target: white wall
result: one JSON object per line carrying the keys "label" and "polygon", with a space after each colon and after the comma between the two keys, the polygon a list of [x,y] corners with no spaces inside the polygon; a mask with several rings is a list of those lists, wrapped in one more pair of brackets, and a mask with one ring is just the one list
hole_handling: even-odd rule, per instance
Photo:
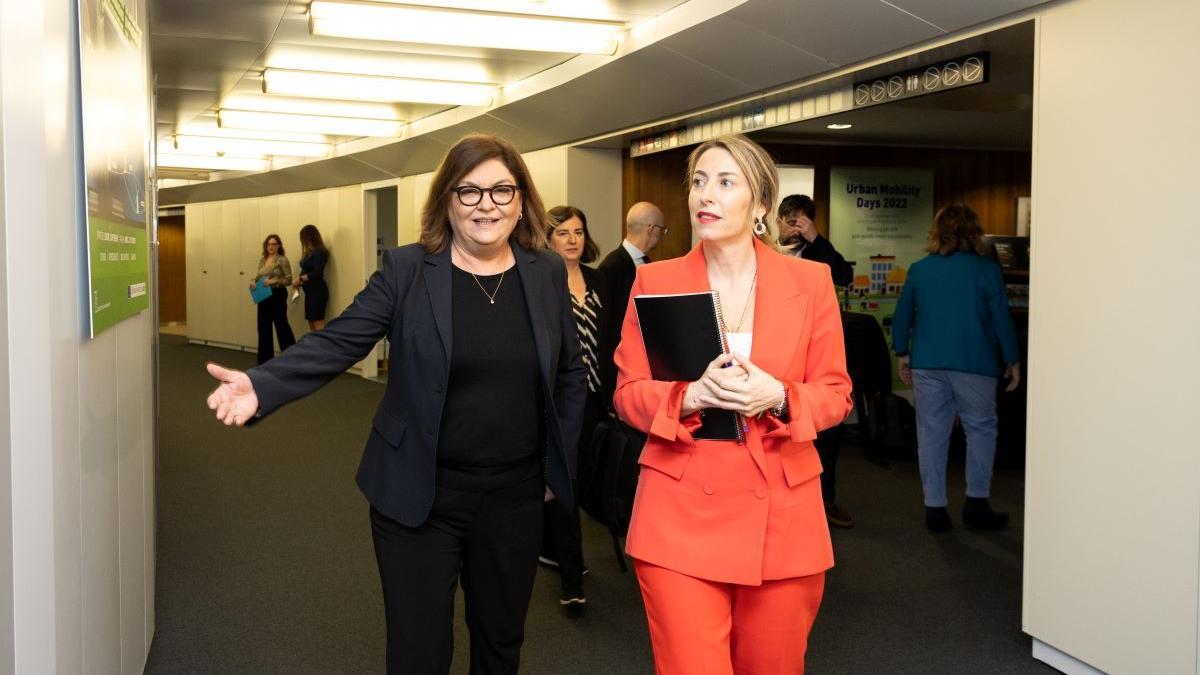
{"label": "white wall", "polygon": [[1034,131],[1032,263],[1025,541],[1024,629],[1036,639],[1108,673],[1196,673],[1200,563],[1200,441],[1195,423],[1200,379],[1200,302],[1196,301],[1195,259],[1200,247],[1195,191],[1200,153],[1199,97],[1190,73],[1200,61],[1200,4],[1190,0],[1080,0],[1052,6],[1039,16]]}
{"label": "white wall", "polygon": [[[188,313],[187,332],[190,340],[255,351],[257,347],[256,309],[249,296],[248,287],[254,279],[264,240],[269,233],[280,236],[295,275],[299,273],[300,244],[298,231],[306,224],[316,224],[332,254],[326,276],[330,291],[329,318],[342,311],[364,285],[371,271],[364,266],[363,194],[361,185],[222,202],[188,204],[185,208]],[[288,306],[288,319],[297,338],[307,332],[302,299]]]}
{"label": "white wall", "polygon": [[[0,0],[0,113],[2,177],[0,339],[4,376],[0,383],[1,461],[0,516],[4,536],[0,609],[0,671],[22,673],[142,673],[153,632],[154,544],[154,380],[152,350],[156,332],[148,310],[90,339],[85,338],[87,314],[80,151],[77,82],[74,3]],[[147,35],[144,1],[135,10]]]}
{"label": "white wall", "polygon": [[589,233],[596,242],[601,253],[600,259],[619,245],[623,237],[624,214],[622,210],[622,159],[620,150],[581,148],[568,148],[567,196],[568,203],[580,209],[587,215]]}

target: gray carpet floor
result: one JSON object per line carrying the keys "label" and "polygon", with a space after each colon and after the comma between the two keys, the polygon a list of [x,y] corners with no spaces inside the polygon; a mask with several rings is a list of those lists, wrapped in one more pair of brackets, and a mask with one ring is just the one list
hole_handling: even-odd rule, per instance
{"label": "gray carpet floor", "polygon": [[[383,672],[384,630],[382,603],[371,543],[367,504],[354,486],[354,473],[383,385],[344,375],[310,397],[288,406],[252,429],[229,429],[215,422],[203,402],[213,384],[202,367],[207,359],[240,369],[253,365],[253,355],[192,345],[180,337],[162,336],[155,636],[145,672],[150,674],[215,673],[346,674]],[[837,567],[829,573],[824,602],[809,643],[808,672],[818,675],[886,673],[1053,673],[1030,657],[1030,639],[1020,631],[1022,472],[999,469],[994,484],[994,504],[1013,513],[1015,527],[1003,533],[976,534],[959,527],[941,536],[925,532],[916,463],[896,461],[887,469],[863,461],[861,451],[848,445],[839,464],[840,501],[858,520],[855,529],[834,531]],[[521,672],[537,675],[653,673],[651,653],[635,578],[618,570],[606,531],[584,517],[588,605],[582,614],[567,614],[558,606],[558,576],[540,569],[527,622]],[[467,640],[459,596],[454,673],[467,673]],[[951,467],[951,506],[962,504],[961,467]]]}

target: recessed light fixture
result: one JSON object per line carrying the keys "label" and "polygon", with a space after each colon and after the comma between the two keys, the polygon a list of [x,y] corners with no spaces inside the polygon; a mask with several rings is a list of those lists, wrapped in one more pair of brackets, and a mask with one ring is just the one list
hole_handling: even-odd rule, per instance
{"label": "recessed light fixture", "polygon": [[484,48],[574,53],[613,54],[625,26],[622,22],[549,16],[385,3],[314,0],[309,9],[311,35]]}
{"label": "recessed light fixture", "polygon": [[827,129],[834,130],[843,130],[847,129],[852,128],[853,125],[848,123],[832,123],[827,125]]}

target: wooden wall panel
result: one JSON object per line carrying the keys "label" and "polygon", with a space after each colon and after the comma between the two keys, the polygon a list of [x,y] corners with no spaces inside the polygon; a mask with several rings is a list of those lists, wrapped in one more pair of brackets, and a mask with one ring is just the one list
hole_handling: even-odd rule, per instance
{"label": "wooden wall panel", "polygon": [[[814,166],[816,174],[813,199],[818,203],[817,228],[828,235],[829,174],[832,166],[930,168],[935,174],[935,209],[955,201],[965,202],[979,214],[986,233],[1015,235],[1016,199],[1030,194],[1031,152],[860,146],[763,144],[779,164]],[[638,201],[651,201],[663,208],[670,231],[660,244],[654,257],[660,259],[681,255],[690,249],[691,236],[683,174],[690,147],[634,158],[624,153],[622,200],[625,210]]]}

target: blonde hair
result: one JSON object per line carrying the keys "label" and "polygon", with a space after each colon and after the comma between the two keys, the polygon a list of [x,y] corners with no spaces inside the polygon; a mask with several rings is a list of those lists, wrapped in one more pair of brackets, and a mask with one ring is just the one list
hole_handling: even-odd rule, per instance
{"label": "blonde hair", "polygon": [[929,253],[947,256],[954,252],[967,252],[982,253],[982,238],[984,233],[978,216],[970,207],[962,203],[954,203],[943,208],[935,215],[933,225],[927,237],[927,249]]}
{"label": "blonde hair", "polygon": [[764,234],[755,236],[774,249],[779,251],[778,232],[774,219],[769,216],[773,213],[779,187],[778,175],[773,158],[760,146],[741,134],[732,134],[719,137],[701,144],[689,155],[685,182],[690,191],[690,182],[701,156],[710,149],[719,148],[728,152],[732,157],[745,177],[751,190],[752,204],[763,207],[764,212],[762,220],[766,227]]}

